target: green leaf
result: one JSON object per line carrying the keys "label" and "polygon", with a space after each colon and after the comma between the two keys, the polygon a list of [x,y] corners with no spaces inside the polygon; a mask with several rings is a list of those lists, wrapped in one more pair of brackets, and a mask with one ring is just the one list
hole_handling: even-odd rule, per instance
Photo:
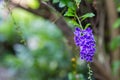
{"label": "green leaf", "polygon": [[85,29],[89,27],[91,24],[89,23],[85,25]]}
{"label": "green leaf", "polygon": [[69,17],[73,17],[74,15],[74,14],[67,11],[64,15],[65,16]]}
{"label": "green leaf", "polygon": [[68,8],[68,10],[64,15],[64,16],[73,17],[74,15],[74,10],[72,8]]}
{"label": "green leaf", "polygon": [[69,8],[73,6],[74,4],[74,3],[70,1],[69,3],[68,1],[67,7],[69,7]]}
{"label": "green leaf", "polygon": [[71,71],[69,74],[68,72],[68,79],[71,80],[76,80],[75,75],[75,73],[74,75]]}
{"label": "green leaf", "polygon": [[81,21],[85,20],[85,19],[94,17],[96,15],[92,13],[87,13],[83,15],[84,16],[79,17],[83,19]]}
{"label": "green leaf", "polygon": [[69,1],[70,0],[60,0],[59,7],[63,7],[67,6],[67,5]]}
{"label": "green leaf", "polygon": [[81,1],[82,0],[75,0],[77,6],[79,9],[79,5]]}
{"label": "green leaf", "polygon": [[115,38],[111,41],[110,46],[111,50],[115,50],[116,48],[120,46],[120,36],[119,36]]}
{"label": "green leaf", "polygon": [[53,0],[52,3],[58,3],[60,1],[58,0]]}
{"label": "green leaf", "polygon": [[118,18],[113,25],[113,28],[117,28],[120,27],[120,18]]}
{"label": "green leaf", "polygon": [[69,23],[74,25],[75,26],[79,26],[79,24],[74,20],[70,20]]}
{"label": "green leaf", "polygon": [[60,8],[65,7],[65,3],[61,2],[59,3],[59,7],[62,7]]}

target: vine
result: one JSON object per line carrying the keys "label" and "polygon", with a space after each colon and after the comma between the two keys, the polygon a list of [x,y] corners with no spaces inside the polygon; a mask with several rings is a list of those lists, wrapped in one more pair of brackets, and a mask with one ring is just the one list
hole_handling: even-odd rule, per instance
{"label": "vine", "polygon": [[[24,44],[25,46],[26,42],[23,36],[23,33],[20,26],[18,25],[16,21],[10,8],[9,7],[10,0],[7,1],[6,0],[4,5],[6,9],[7,8],[13,22],[13,23],[15,26],[16,31],[19,37],[21,38],[20,43]],[[18,4],[20,4],[21,0],[19,0]]]}
{"label": "vine", "polygon": [[89,69],[88,76],[89,74],[88,78],[89,80],[93,80],[92,79],[93,72],[90,66],[90,63],[87,63],[88,71]]}

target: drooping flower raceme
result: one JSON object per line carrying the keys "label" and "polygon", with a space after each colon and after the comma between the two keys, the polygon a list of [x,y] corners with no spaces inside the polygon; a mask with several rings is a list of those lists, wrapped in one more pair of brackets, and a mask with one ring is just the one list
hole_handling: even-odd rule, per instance
{"label": "drooping flower raceme", "polygon": [[88,62],[92,62],[93,61],[93,57],[96,50],[95,45],[96,47],[94,36],[92,32],[91,28],[87,28],[83,30],[81,30],[81,29],[77,27],[76,29],[75,27],[74,36],[75,34],[74,38],[75,44],[80,47],[80,56],[81,60],[86,60]]}

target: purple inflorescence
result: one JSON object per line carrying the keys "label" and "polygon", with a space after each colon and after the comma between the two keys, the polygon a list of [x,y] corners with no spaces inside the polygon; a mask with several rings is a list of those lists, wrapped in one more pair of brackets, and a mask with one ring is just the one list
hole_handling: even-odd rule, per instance
{"label": "purple inflorescence", "polygon": [[81,29],[77,27],[78,28],[75,28],[74,36],[75,34],[74,38],[75,44],[80,47],[80,57],[82,60],[86,60],[88,62],[92,62],[93,61],[93,57],[96,50],[95,45],[96,47],[94,36],[92,32],[91,28],[88,28],[84,30],[81,30]]}

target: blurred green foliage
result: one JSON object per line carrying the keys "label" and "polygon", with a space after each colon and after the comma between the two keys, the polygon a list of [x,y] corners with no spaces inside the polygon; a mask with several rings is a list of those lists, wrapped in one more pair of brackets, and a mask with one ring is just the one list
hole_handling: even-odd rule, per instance
{"label": "blurred green foliage", "polygon": [[27,0],[28,6],[33,9],[35,9],[39,8],[40,5],[38,0]]}
{"label": "blurred green foliage", "polygon": [[120,61],[119,60],[112,63],[112,70],[114,75],[116,75],[118,70],[119,70],[120,65]]}
{"label": "blurred green foliage", "polygon": [[120,0],[114,0],[115,2],[115,3],[118,13],[120,13]]}
{"label": "blurred green foliage", "polygon": [[[17,8],[12,11],[12,15],[13,16],[9,15],[5,18],[7,19],[3,19],[0,26],[0,53],[1,61],[0,66],[2,66],[8,68],[14,75],[10,80],[69,80],[67,79],[71,76],[68,74],[72,74],[72,70],[71,65],[72,67],[71,58],[72,54],[70,50],[68,44],[67,46],[67,41],[58,28],[51,22],[42,18],[43,17],[39,17],[21,9]],[[79,70],[77,70],[80,74],[78,74],[78,79],[83,80],[85,80],[82,73],[86,68],[81,68],[79,69],[80,66],[81,65],[77,65]],[[25,45],[20,43],[21,40],[26,40]],[[4,43],[5,43],[8,45],[10,45],[10,47],[6,47]],[[14,24],[13,17],[17,24],[17,25]],[[5,17],[6,16],[1,16],[1,19]],[[79,60],[78,64],[80,63],[80,61]],[[74,79],[69,79],[72,80],[76,80]],[[21,36],[22,34],[22,38]]]}
{"label": "blurred green foliage", "polygon": [[[116,49],[120,47],[120,35],[119,35],[112,39],[111,43],[110,41],[110,46],[111,50],[115,51]],[[120,65],[120,60],[117,60],[113,62],[112,65],[112,71],[114,75],[117,75],[117,71],[119,71]],[[118,18],[113,25],[114,30],[115,29],[119,29],[120,27],[120,17],[118,17]],[[120,0],[114,0],[115,2],[116,8],[119,14],[120,12]]]}
{"label": "blurred green foliage", "polygon": [[[25,11],[20,9],[16,9],[12,12],[13,14],[13,16],[18,26],[19,24],[20,28],[20,32],[22,32],[22,35],[26,41],[26,45],[20,44],[20,42],[19,42],[21,39],[16,29],[17,25],[16,27],[13,23],[12,17],[4,21],[0,27],[0,42],[2,45],[2,42],[7,42],[11,44],[15,52],[14,55],[9,55],[13,53],[10,53],[11,51],[8,52],[4,50],[0,50],[3,51],[1,55],[3,54],[7,54],[3,56],[4,65],[9,68],[14,70],[17,77],[13,80],[62,80],[67,77],[68,70],[69,72],[70,70],[70,57],[71,53],[67,47],[66,43],[66,39],[63,36],[61,32],[55,25],[48,21],[43,19],[43,18],[36,16]],[[0,46],[0,49],[2,49],[2,46]]]}
{"label": "blurred green foliage", "polygon": [[113,39],[112,40],[110,44],[111,50],[113,50],[117,49],[120,45],[120,36],[118,36]]}
{"label": "blurred green foliage", "polygon": [[113,25],[113,28],[119,28],[120,26],[120,18],[118,18]]}

